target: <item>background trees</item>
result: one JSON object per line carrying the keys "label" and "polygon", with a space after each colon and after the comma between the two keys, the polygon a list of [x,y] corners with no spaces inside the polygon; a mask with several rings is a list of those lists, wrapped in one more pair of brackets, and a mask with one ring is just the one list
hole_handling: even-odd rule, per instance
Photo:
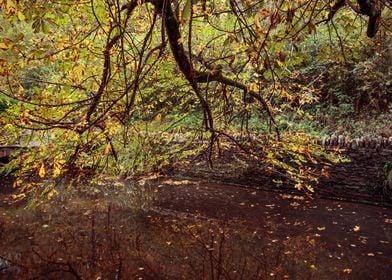
{"label": "background trees", "polygon": [[[56,177],[73,168],[84,169],[89,168],[124,174],[160,168],[173,157],[184,156],[184,150],[207,149],[210,163],[214,150],[226,142],[241,144],[232,137],[236,133],[262,133],[246,151],[254,157],[267,159],[267,163],[289,171],[289,177],[302,185],[305,178],[312,177],[302,165],[322,153],[308,141],[309,127],[296,127],[297,120],[314,119],[316,101],[330,102],[334,107],[349,103],[346,113],[359,112],[368,106],[373,109],[387,111],[390,103],[390,81],[384,78],[390,74],[390,66],[385,64],[390,54],[390,3],[386,1],[310,1],[306,0],[246,1],[166,1],[162,0],[140,1],[105,0],[101,1],[8,1],[1,1],[0,33],[1,95],[3,130],[17,138],[22,131],[29,130],[29,139],[46,144],[32,153],[25,153],[15,160],[14,164],[22,165],[20,172],[35,170],[41,177],[52,176]],[[208,143],[186,148],[173,142],[173,134],[188,132],[187,139],[208,139]],[[284,159],[288,153],[291,162]]]}

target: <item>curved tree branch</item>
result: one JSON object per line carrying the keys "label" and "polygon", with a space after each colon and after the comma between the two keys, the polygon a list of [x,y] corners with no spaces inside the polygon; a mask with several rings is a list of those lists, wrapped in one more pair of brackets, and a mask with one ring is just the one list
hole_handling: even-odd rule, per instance
{"label": "curved tree branch", "polygon": [[[170,3],[167,3],[165,9],[165,25],[171,49],[175,60],[180,69],[195,91],[204,108],[207,112],[207,119],[210,123],[208,128],[213,129],[211,111],[208,104],[198,92],[197,83],[207,83],[213,81],[215,81],[225,85],[234,87],[243,90],[260,103],[267,112],[273,124],[274,124],[277,135],[279,136],[279,132],[275,121],[274,120],[273,115],[266,101],[256,92],[252,91],[244,84],[233,80],[222,75],[221,71],[200,71],[194,70],[191,64],[191,59],[187,55],[182,40],[180,29],[180,24],[173,12]],[[150,0],[157,8],[160,12],[162,9],[162,0]]]}

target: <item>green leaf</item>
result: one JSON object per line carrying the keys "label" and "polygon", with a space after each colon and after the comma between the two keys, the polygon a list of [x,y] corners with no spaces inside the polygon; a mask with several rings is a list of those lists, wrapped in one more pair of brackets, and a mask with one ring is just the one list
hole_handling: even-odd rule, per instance
{"label": "green leaf", "polygon": [[191,0],[187,0],[187,1],[183,9],[182,14],[182,22],[184,23],[188,21],[189,21],[191,13],[192,5],[193,1]]}
{"label": "green leaf", "polygon": [[49,33],[50,29],[50,27],[48,23],[46,22],[48,21],[42,20],[42,32],[46,34]]}
{"label": "green leaf", "polygon": [[25,21],[25,15],[20,11],[18,11],[17,16],[20,21]]}

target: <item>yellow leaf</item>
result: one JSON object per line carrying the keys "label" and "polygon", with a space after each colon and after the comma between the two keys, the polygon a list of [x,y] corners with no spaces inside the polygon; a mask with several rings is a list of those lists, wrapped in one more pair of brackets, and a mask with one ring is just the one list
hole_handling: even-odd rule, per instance
{"label": "yellow leaf", "polygon": [[13,200],[19,200],[24,198],[27,196],[23,193],[21,194],[12,194],[11,197]]}
{"label": "yellow leaf", "polygon": [[24,21],[25,19],[25,17],[23,13],[19,11],[18,10],[17,16],[20,21]]}
{"label": "yellow leaf", "polygon": [[14,181],[13,186],[15,188],[16,188],[20,187],[23,182],[23,180],[19,179],[18,179]]}
{"label": "yellow leaf", "polygon": [[54,197],[53,196],[57,195],[59,193],[55,190],[51,190],[47,195],[47,199],[50,200]]}
{"label": "yellow leaf", "polygon": [[46,173],[46,172],[45,168],[44,163],[42,163],[39,171],[39,175],[41,178],[45,177]]}
{"label": "yellow leaf", "polygon": [[311,244],[313,246],[317,245],[316,244],[316,240],[315,239],[311,239],[308,241],[310,245]]}
{"label": "yellow leaf", "polygon": [[110,153],[111,149],[111,147],[110,143],[106,143],[108,144],[106,145],[104,153],[105,155]]}
{"label": "yellow leaf", "polygon": [[259,34],[262,30],[260,14],[258,13],[256,13],[254,21],[256,26],[256,30]]}
{"label": "yellow leaf", "polygon": [[0,49],[3,50],[8,50],[9,48],[10,47],[6,44],[2,42],[0,42]]}
{"label": "yellow leaf", "polygon": [[16,4],[11,0],[7,0],[6,5],[6,9],[8,14],[15,14],[17,10]]}
{"label": "yellow leaf", "polygon": [[54,167],[53,173],[53,177],[58,177],[61,173],[61,165],[59,163],[55,162]]}

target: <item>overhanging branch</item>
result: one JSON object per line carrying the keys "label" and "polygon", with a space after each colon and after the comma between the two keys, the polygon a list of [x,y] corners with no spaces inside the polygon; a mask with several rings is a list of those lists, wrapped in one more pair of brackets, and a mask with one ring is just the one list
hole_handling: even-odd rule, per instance
{"label": "overhanging branch", "polygon": [[[242,90],[258,101],[267,112],[267,113],[275,127],[278,136],[279,136],[279,132],[271,111],[266,101],[257,93],[248,89],[248,87],[244,84],[233,80],[222,75],[220,71],[207,71],[203,72],[194,70],[191,64],[191,59],[187,55],[182,40],[180,29],[180,24],[174,14],[170,4],[165,1],[159,0],[152,0],[151,3],[155,5],[159,11],[165,11],[165,26],[173,55],[179,68],[196,92],[197,93],[197,83],[207,83],[213,81],[215,81],[225,85],[234,87]],[[203,107],[208,106],[208,104],[201,104]],[[200,101],[204,103],[203,98]],[[163,5],[167,6],[162,9]],[[200,96],[198,93],[198,94],[199,100]]]}

